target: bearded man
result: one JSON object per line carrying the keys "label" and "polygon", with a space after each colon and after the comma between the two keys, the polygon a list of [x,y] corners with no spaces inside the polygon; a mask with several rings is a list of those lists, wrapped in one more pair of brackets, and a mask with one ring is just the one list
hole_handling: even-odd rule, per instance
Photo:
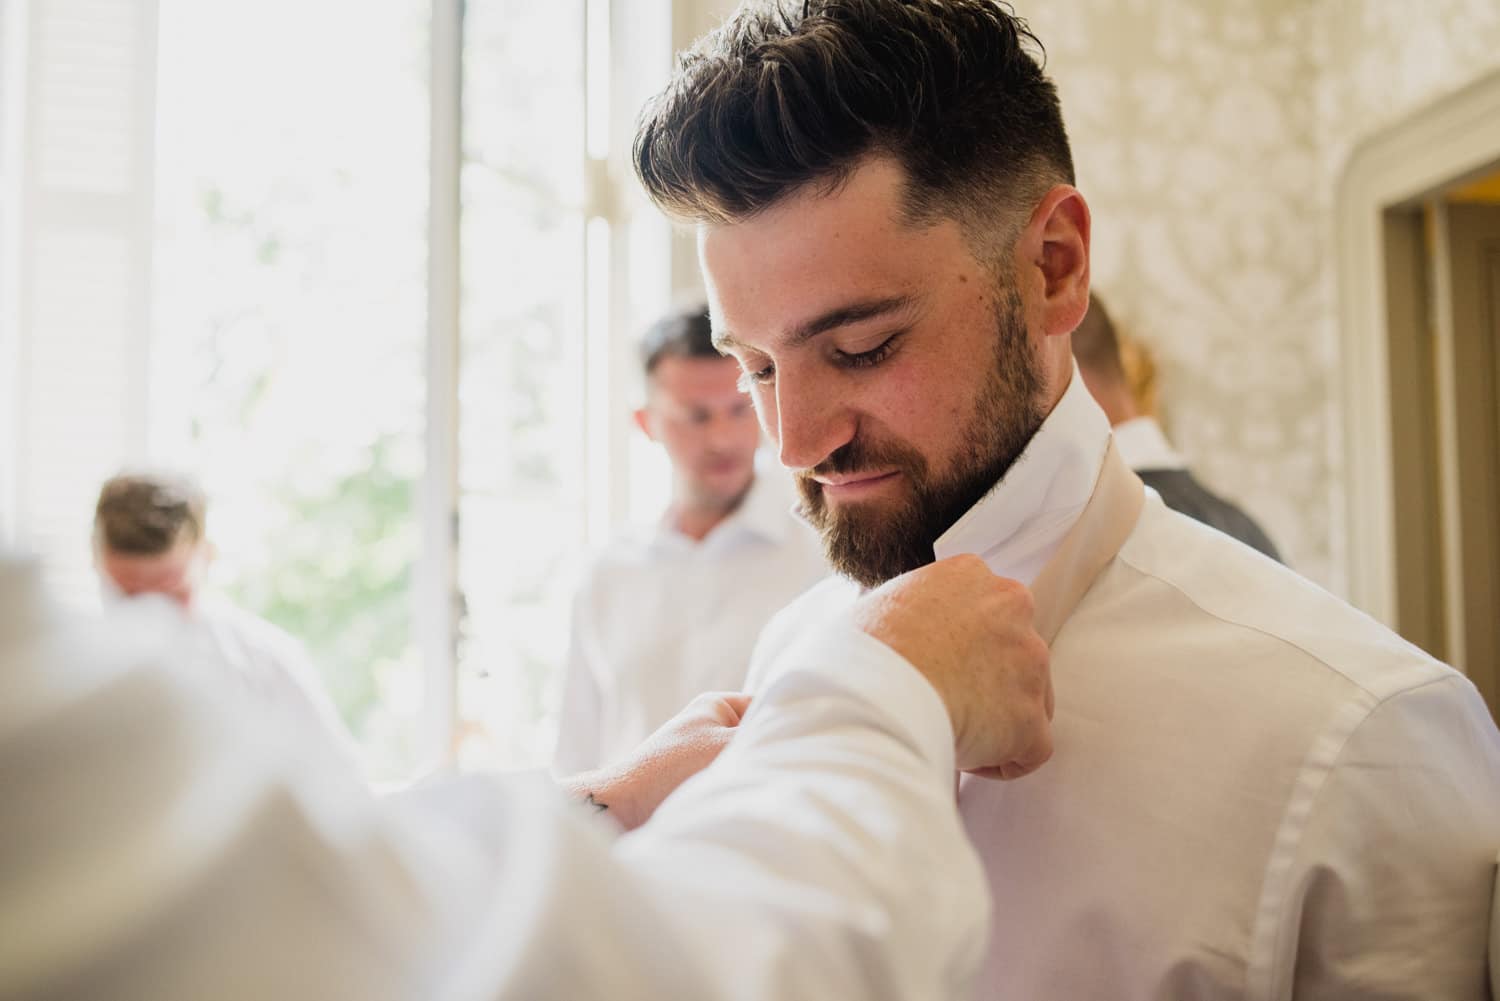
{"label": "bearded man", "polygon": [[777,652],[881,582],[938,558],[967,552],[1033,589],[1039,629],[1052,645],[1056,755],[1049,768],[1006,784],[964,776],[958,805],[986,867],[996,909],[981,996],[1000,1000],[1486,998],[1486,942],[1500,821],[1500,735],[1471,683],[1316,586],[1149,498],[1113,446],[1108,422],[1076,372],[1068,341],[1088,308],[1090,212],[1075,180],[1059,103],[1025,24],[992,0],[812,0],[746,7],[684,57],[673,81],[644,111],[635,147],[637,175],[667,213],[695,224],[717,344],[740,362],[764,429],[798,477],[805,510],[841,577],[814,588],[768,626],[752,664],[752,686],[770,681]]}

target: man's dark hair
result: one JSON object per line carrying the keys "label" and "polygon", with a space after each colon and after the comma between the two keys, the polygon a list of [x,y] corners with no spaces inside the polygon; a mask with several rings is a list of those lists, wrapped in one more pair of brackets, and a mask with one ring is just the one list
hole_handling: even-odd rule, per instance
{"label": "man's dark hair", "polygon": [[95,531],[99,543],[109,550],[120,554],[152,556],[168,552],[181,540],[195,541],[203,538],[206,528],[206,502],[203,494],[192,482],[169,476],[133,474],[122,474],[107,480],[101,489],[96,506]]}
{"label": "man's dark hair", "polygon": [[1096,295],[1090,292],[1088,309],[1083,320],[1072,335],[1071,344],[1073,353],[1081,368],[1097,374],[1111,381],[1124,385],[1127,381],[1118,335],[1106,309]]}
{"label": "man's dark hair", "polygon": [[643,109],[634,146],[635,170],[652,199],[668,214],[690,221],[724,223],[748,218],[804,184],[821,184],[834,191],[870,155],[890,155],[909,177],[905,208],[911,223],[943,216],[958,220],[984,246],[1001,234],[1008,243],[1048,187],[1074,181],[1071,155],[1055,88],[1029,50],[1041,44],[1007,4],[990,0],[783,0],[742,6],[725,24],[681,56],[674,79]]}
{"label": "man's dark hair", "polygon": [[640,351],[644,372],[649,377],[662,360],[669,357],[686,358],[725,358],[714,346],[707,305],[699,304],[671,312],[652,325],[643,336]]}

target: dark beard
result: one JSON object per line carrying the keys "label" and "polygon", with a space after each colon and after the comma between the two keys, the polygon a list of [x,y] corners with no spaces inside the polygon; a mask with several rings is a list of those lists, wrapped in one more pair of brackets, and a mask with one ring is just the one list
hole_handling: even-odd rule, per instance
{"label": "dark beard", "polygon": [[[1042,373],[1028,343],[1019,295],[1012,286],[1001,291],[994,310],[997,333],[994,343],[994,367],[969,423],[959,431],[963,443],[950,472],[941,479],[932,479],[927,460],[904,442],[854,438],[814,468],[798,474],[796,480],[802,499],[801,512],[821,533],[826,557],[836,571],[866,587],[875,587],[894,577],[934,561],[934,542],[996,485],[1018,459],[1046,417],[1042,409]],[[854,504],[830,510],[815,476],[895,469],[912,485],[910,500],[894,510]]]}

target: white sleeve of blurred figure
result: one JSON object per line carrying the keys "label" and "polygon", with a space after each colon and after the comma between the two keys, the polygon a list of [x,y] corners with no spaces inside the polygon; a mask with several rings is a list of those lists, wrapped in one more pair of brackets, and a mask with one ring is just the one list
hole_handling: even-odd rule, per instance
{"label": "white sleeve of blurred figure", "polygon": [[203,601],[197,619],[213,645],[209,655],[219,654],[266,705],[295,726],[304,726],[330,741],[334,749],[356,773],[363,773],[359,746],[330,697],[321,676],[301,640],[272,623],[226,601],[212,597]]}
{"label": "white sleeve of blurred figure", "polygon": [[586,635],[589,604],[586,582],[575,594],[570,615],[570,632],[558,726],[558,736],[551,769],[556,776],[568,776],[600,767],[603,718],[603,696],[598,679],[588,658]]}
{"label": "white sleeve of blurred figure", "polygon": [[283,661],[283,668],[296,687],[297,696],[304,701],[307,710],[331,739],[337,751],[358,771],[362,769],[358,743],[328,693],[321,676],[301,642],[293,639]]}
{"label": "white sleeve of blurred figure", "polygon": [[[469,779],[380,802],[310,749],[244,739],[242,718],[191,665],[171,664],[169,619],[137,614],[96,626],[52,622],[40,633],[17,628],[8,584],[0,585],[0,753],[7,815],[0,858],[0,998],[278,999],[499,997],[768,999],[957,996],[979,962],[984,938],[984,880],[960,827],[951,794],[951,735],[937,695],[891,651],[855,633],[791,651],[806,667],[783,672],[721,762],[684,787],[643,831],[623,840],[536,776],[508,781]],[[862,682],[857,693],[825,673],[831,655]]]}

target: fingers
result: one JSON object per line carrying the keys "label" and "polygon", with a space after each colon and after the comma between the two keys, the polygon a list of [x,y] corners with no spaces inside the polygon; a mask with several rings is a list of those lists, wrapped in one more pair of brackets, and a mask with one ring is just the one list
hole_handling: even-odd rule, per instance
{"label": "fingers", "polygon": [[737,714],[743,716],[747,710],[752,701],[752,696],[745,693],[722,693],[718,696],[733,708]]}
{"label": "fingers", "polygon": [[989,779],[998,780],[1011,780],[1023,777],[1039,769],[1051,758],[1054,751],[1050,727],[1041,727],[1032,743],[1024,751],[1002,765],[968,769],[970,773]]}
{"label": "fingers", "polygon": [[742,693],[720,693],[717,697],[732,712],[732,719],[724,724],[728,726],[738,726],[747,712],[752,700],[752,696]]}
{"label": "fingers", "polygon": [[1036,770],[1046,763],[1053,756],[1054,748],[1050,725],[1045,724],[1038,728],[1032,741],[1020,754],[1002,767],[1000,776],[1005,779],[1019,778]]}
{"label": "fingers", "polygon": [[738,692],[710,692],[697,695],[689,706],[689,710],[701,712],[708,715],[716,724],[727,727],[735,727],[740,724],[752,701],[752,695]]}

